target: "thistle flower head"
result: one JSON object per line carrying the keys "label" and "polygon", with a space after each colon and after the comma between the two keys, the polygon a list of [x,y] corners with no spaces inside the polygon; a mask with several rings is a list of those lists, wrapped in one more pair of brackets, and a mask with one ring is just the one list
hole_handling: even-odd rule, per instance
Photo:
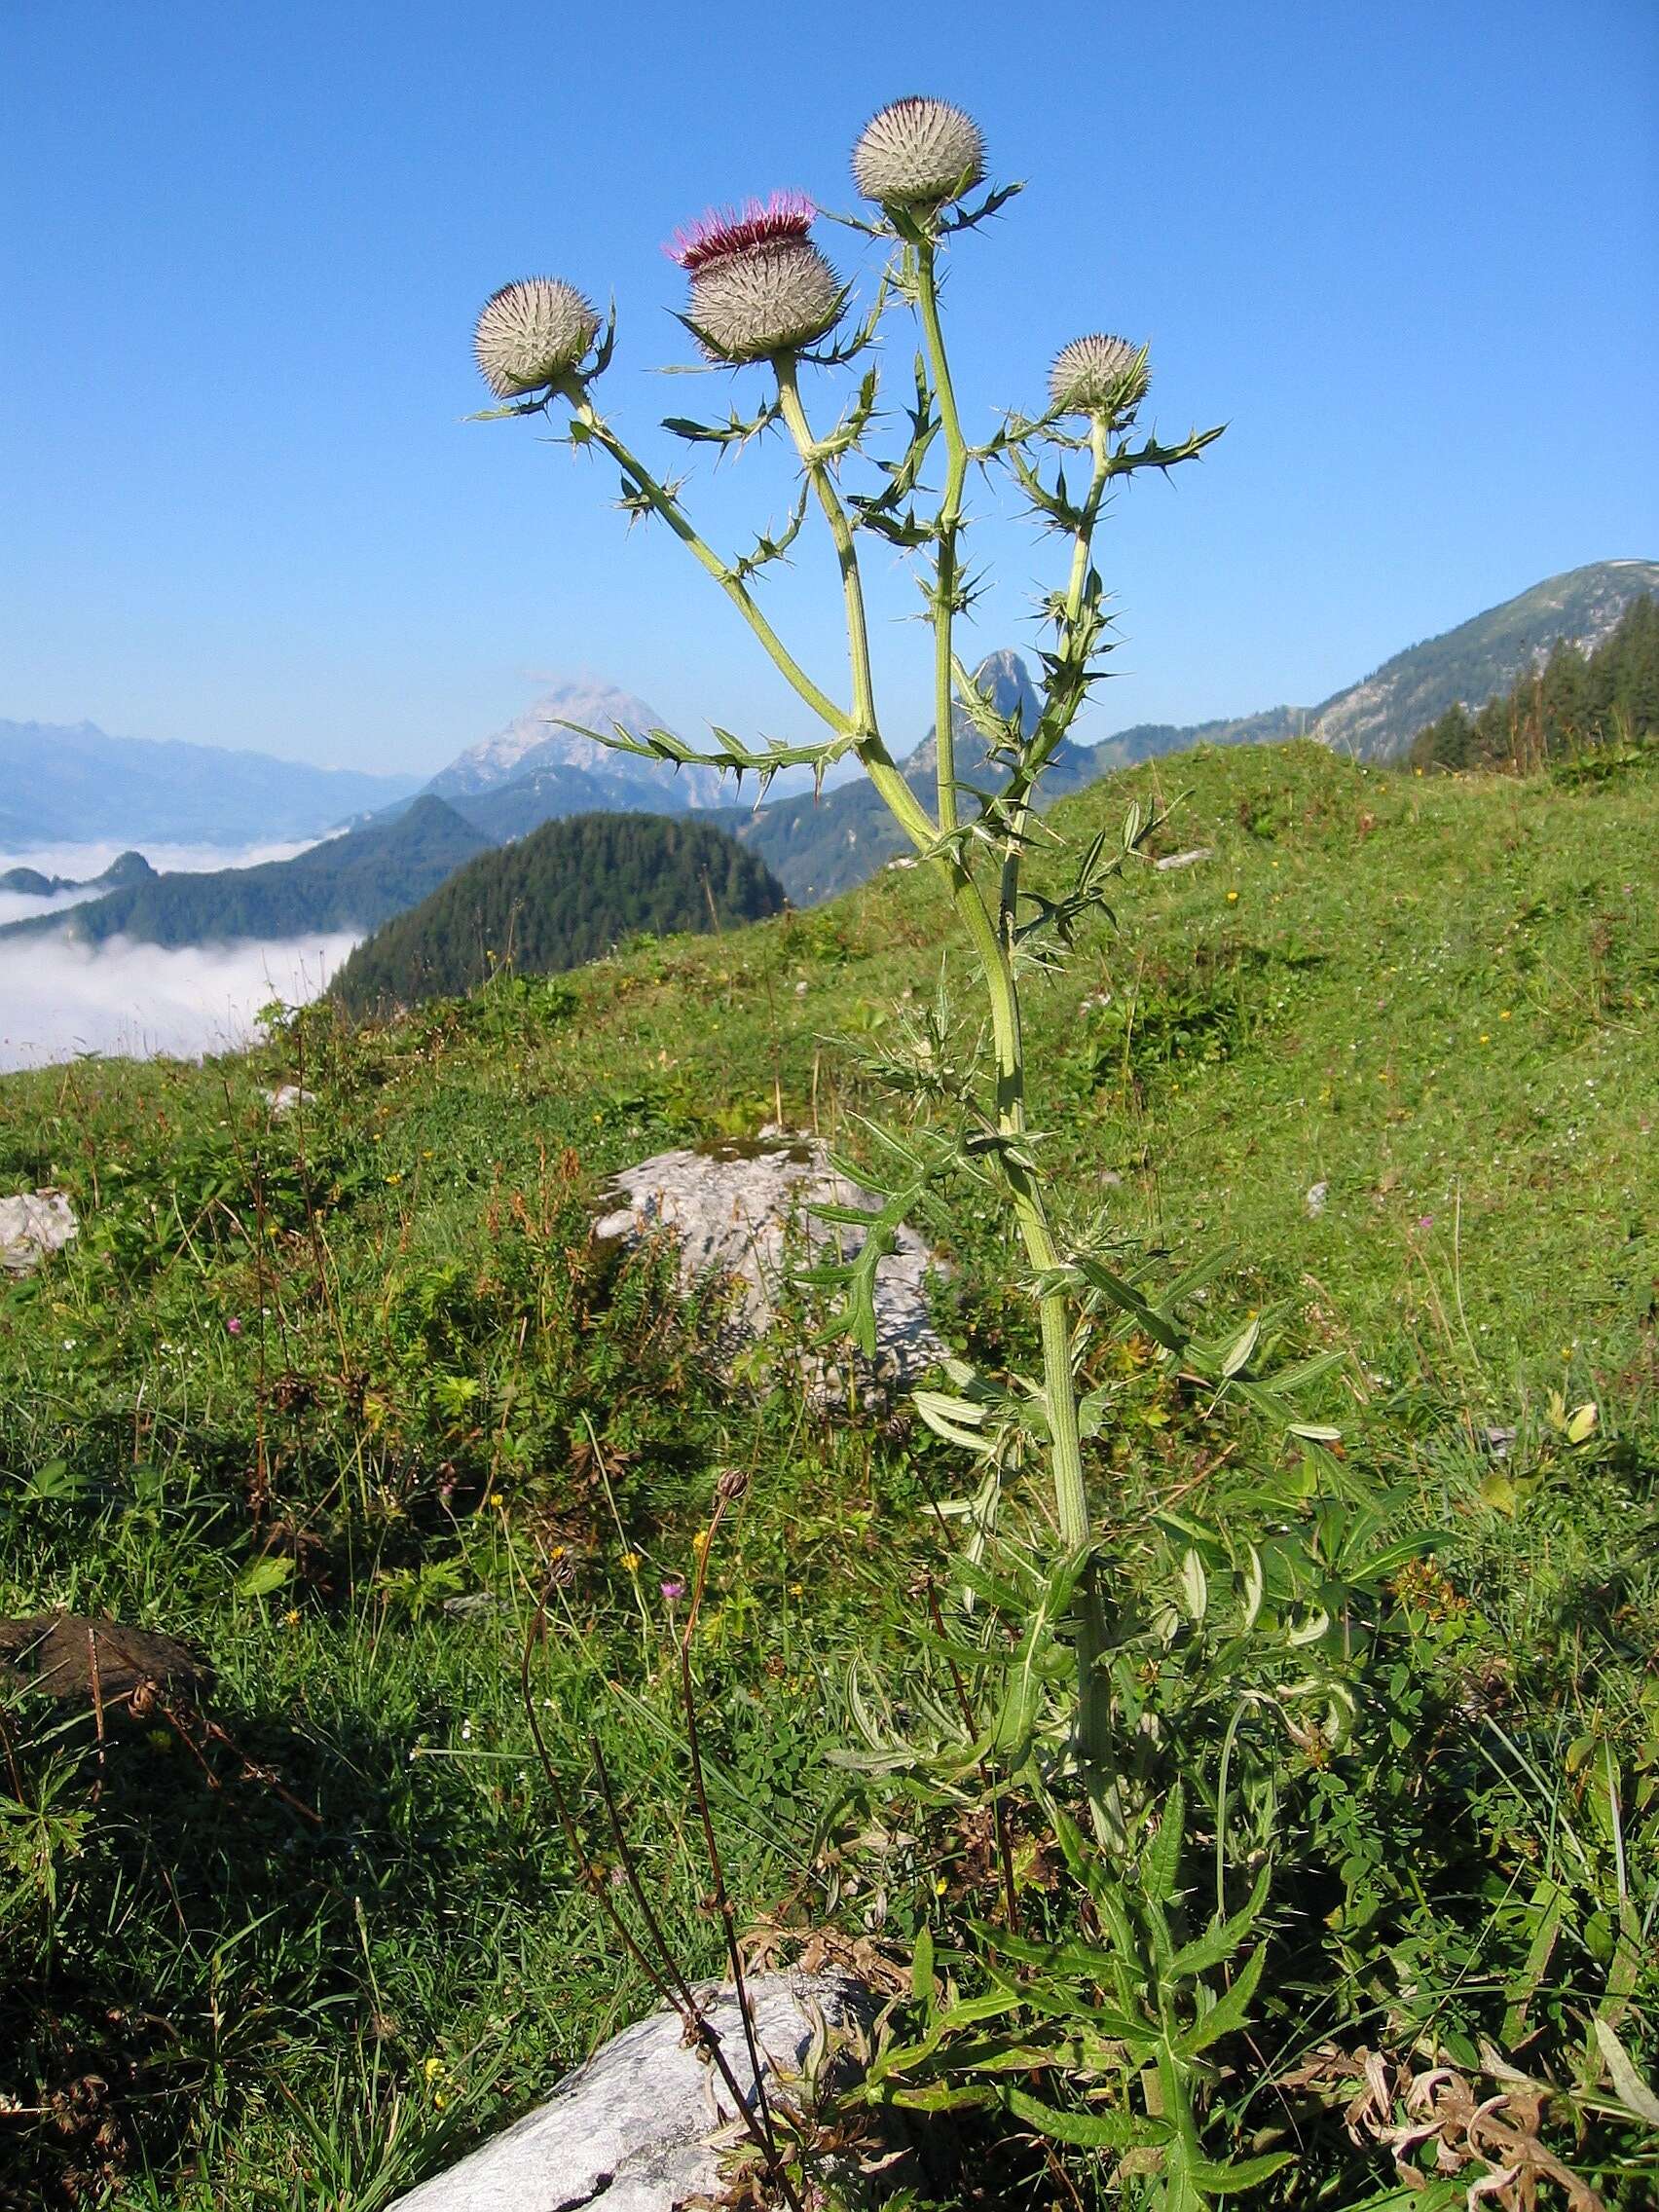
{"label": "thistle flower head", "polygon": [[795,192],[778,192],[765,201],[750,200],[740,208],[716,209],[677,235],[665,250],[691,277],[687,320],[711,359],[734,363],[757,360],[816,342],[839,320],[845,294],[833,269],[809,237],[816,210],[810,200]]}
{"label": "thistle flower head", "polygon": [[1055,412],[1099,415],[1118,422],[1130,418],[1149,387],[1150,380],[1144,350],[1118,336],[1092,333],[1071,342],[1056,356],[1050,374],[1051,402]]}
{"label": "thistle flower head", "polygon": [[964,196],[984,175],[984,141],[973,118],[945,101],[912,95],[888,104],[871,119],[857,141],[852,158],[853,176],[862,195],[886,206],[940,206]]}
{"label": "thistle flower head", "polygon": [[589,301],[571,285],[558,278],[535,277],[509,283],[493,294],[479,315],[474,336],[475,359],[486,382],[498,398],[511,398],[541,389],[576,365],[591,345],[599,326],[599,316]]}

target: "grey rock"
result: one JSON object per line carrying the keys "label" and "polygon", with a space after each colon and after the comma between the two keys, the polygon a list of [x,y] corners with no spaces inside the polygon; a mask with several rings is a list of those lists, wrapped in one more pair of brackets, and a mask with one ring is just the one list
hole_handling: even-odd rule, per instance
{"label": "grey rock", "polygon": [[[695,2047],[687,2047],[679,2014],[663,2010],[623,2031],[561,2083],[547,2101],[459,2163],[397,2200],[390,2212],[671,2212],[690,2195],[719,2193],[719,2156],[710,2139],[738,2120],[734,2099],[719,2075]],[[832,2029],[866,2019],[870,2009],[863,1987],[843,1975],[777,1972],[751,1977],[749,1987],[764,2080],[799,2071],[822,2022]],[[747,2104],[753,2105],[755,2083],[731,1986],[708,1985],[695,1992]]]}
{"label": "grey rock", "polygon": [[1213,848],[1198,847],[1160,858],[1154,863],[1156,871],[1164,872],[1180,870],[1212,858]]}
{"label": "grey rock", "polygon": [[1319,1180],[1309,1187],[1305,1196],[1305,1209],[1309,1218],[1315,1218],[1324,1212],[1328,1200],[1329,1185],[1327,1180]]}
{"label": "grey rock", "polygon": [[0,1272],[18,1276],[30,1273],[43,1258],[61,1249],[78,1235],[78,1222],[66,1196],[55,1190],[45,1189],[0,1198]]}
{"label": "grey rock", "polygon": [[302,1106],[308,1107],[316,1103],[315,1094],[296,1085],[285,1085],[273,1089],[265,1089],[262,1094],[269,1109],[273,1116],[280,1116]]}
{"label": "grey rock", "polygon": [[[735,1290],[731,1348],[765,1334],[793,1265],[855,1256],[865,1238],[853,1226],[816,1222],[811,1209],[826,1204],[873,1209],[880,1201],[831,1167],[824,1144],[802,1136],[793,1142],[667,1152],[625,1170],[614,1179],[618,1205],[596,1224],[597,1237],[634,1242],[660,1229],[678,1237],[680,1280],[686,1290],[711,1272],[728,1278]],[[893,1252],[879,1263],[875,1278],[876,1356],[867,1378],[883,1386],[907,1384],[947,1355],[932,1324],[926,1299],[926,1275],[943,1268],[921,1237],[902,1226]]]}

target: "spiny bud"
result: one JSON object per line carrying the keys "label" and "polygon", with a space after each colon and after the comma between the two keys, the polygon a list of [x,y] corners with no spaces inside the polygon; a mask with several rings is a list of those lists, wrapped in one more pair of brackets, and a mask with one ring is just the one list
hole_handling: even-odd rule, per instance
{"label": "spiny bud", "polygon": [[677,236],[666,251],[691,276],[687,320],[711,360],[736,363],[759,360],[814,343],[833,327],[843,310],[846,295],[833,269],[809,237],[816,207],[799,193],[774,193],[767,202],[749,201],[741,210],[714,211]]}
{"label": "spiny bud", "polygon": [[474,354],[485,381],[498,397],[509,398],[539,390],[575,366],[590,347],[599,327],[599,316],[589,301],[571,284],[557,278],[535,277],[508,283],[490,297],[479,316],[474,335]]}
{"label": "spiny bud", "polygon": [[1051,404],[1056,413],[1098,415],[1114,422],[1128,420],[1146,393],[1151,380],[1144,350],[1120,337],[1093,333],[1069,343],[1054,359],[1050,376]]}
{"label": "spiny bud", "polygon": [[866,127],[853,151],[852,166],[857,188],[867,198],[889,207],[938,206],[958,199],[979,182],[984,173],[984,141],[977,127],[969,115],[942,100],[907,96],[881,109]]}

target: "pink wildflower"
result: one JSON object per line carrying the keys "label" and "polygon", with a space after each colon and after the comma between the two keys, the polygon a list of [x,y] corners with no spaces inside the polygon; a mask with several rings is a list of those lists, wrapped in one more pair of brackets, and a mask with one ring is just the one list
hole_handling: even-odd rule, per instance
{"label": "pink wildflower", "polygon": [[226,1322],[227,1333],[234,1337],[239,1336],[242,1333],[242,1323],[240,1317],[233,1315]]}
{"label": "pink wildflower", "polygon": [[678,231],[664,251],[688,274],[755,247],[805,241],[817,211],[811,200],[797,191],[774,191],[765,202],[751,198],[740,208],[712,209],[693,224]]}
{"label": "pink wildflower", "polygon": [[665,1580],[660,1584],[661,1594],[671,1604],[683,1596],[685,1587],[682,1580]]}

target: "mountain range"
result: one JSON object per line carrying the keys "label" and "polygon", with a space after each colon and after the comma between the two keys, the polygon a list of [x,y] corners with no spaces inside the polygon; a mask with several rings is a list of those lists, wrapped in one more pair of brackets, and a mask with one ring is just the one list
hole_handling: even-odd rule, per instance
{"label": "mountain range", "polygon": [[1104,769],[1203,743],[1276,742],[1305,734],[1363,759],[1403,757],[1418,731],[1457,704],[1475,709],[1543,658],[1563,639],[1587,651],[1605,640],[1633,600],[1659,591],[1659,562],[1620,560],[1594,564],[1552,577],[1435,638],[1412,645],[1313,708],[1279,706],[1245,717],[1189,725],[1139,724],[1116,733],[1096,749]]}
{"label": "mountain range", "polygon": [[42,845],[108,839],[238,846],[320,835],[367,809],[381,807],[417,788],[417,778],[319,767],[255,753],[178,742],[112,737],[90,721],[71,726],[0,719],[0,848],[25,850]]}
{"label": "mountain range", "polygon": [[[58,926],[91,942],[118,934],[170,945],[375,926],[424,900],[449,872],[481,851],[527,835],[551,818],[613,812],[708,813],[777,877],[796,904],[817,903],[865,879],[905,847],[884,805],[862,777],[813,796],[777,796],[756,807],[724,806],[718,773],[616,753],[564,722],[641,733],[663,724],[651,708],[610,685],[575,682],[555,687],[501,731],[469,748],[412,797],[405,780],[308,769],[255,756],[106,739],[101,732],[0,722],[0,839],[12,835],[23,789],[32,820],[53,820],[52,835],[136,834],[135,822],[165,822],[166,835],[302,834],[324,815],[337,822],[350,794],[401,793],[340,834],[289,861],[198,874],[148,874],[69,909],[9,925],[6,935]],[[1045,790],[1055,798],[1124,763],[1203,743],[1234,744],[1309,735],[1371,759],[1399,757],[1419,729],[1459,702],[1475,708],[1535,664],[1564,637],[1587,648],[1604,639],[1633,600],[1659,590],[1659,563],[1617,560],[1557,575],[1445,634],[1399,652],[1371,675],[1310,709],[1287,707],[1196,725],[1137,724],[1093,747],[1060,746]],[[978,677],[998,712],[1031,725],[1038,701],[1023,660],[1007,648],[982,661]],[[981,788],[992,778],[980,740],[958,708],[955,723],[959,775]],[[901,763],[906,778],[924,794],[934,779],[932,732]]]}

